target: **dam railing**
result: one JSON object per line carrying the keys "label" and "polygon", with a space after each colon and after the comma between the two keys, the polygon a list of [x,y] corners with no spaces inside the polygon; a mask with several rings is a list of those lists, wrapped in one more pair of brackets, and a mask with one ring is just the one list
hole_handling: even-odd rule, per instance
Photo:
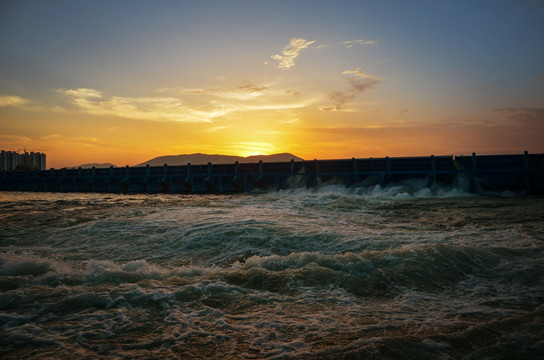
{"label": "dam railing", "polygon": [[188,194],[217,193],[225,194],[258,191],[270,191],[301,187],[309,188],[331,183],[342,184],[348,187],[358,186],[387,185],[411,178],[424,179],[428,187],[440,184],[450,185],[459,178],[465,179],[469,190],[476,193],[488,191],[511,191],[529,194],[544,194],[544,154],[525,154],[501,155],[440,156],[396,157],[301,161],[221,164],[191,164],[171,166],[165,164],[161,166],[92,168],[4,171],[0,172],[0,191],[138,193],[184,193]]}

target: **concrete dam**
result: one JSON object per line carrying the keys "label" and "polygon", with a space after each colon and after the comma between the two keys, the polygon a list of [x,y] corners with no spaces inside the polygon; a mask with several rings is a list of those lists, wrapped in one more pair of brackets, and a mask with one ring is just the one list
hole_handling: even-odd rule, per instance
{"label": "concrete dam", "polygon": [[0,191],[75,192],[132,193],[225,194],[259,191],[271,191],[301,187],[311,188],[326,184],[342,184],[347,187],[380,185],[384,187],[409,178],[423,178],[429,187],[439,184],[452,185],[456,179],[464,179],[469,191],[476,193],[491,191],[509,191],[535,195],[544,194],[544,154],[525,154],[501,155],[440,156],[396,157],[304,161],[219,164],[188,164],[180,166],[158,166],[111,168],[30,170],[0,171]]}

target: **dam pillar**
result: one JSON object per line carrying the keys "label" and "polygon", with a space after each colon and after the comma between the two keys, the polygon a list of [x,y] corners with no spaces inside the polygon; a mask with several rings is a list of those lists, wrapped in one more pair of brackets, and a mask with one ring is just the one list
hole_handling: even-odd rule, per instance
{"label": "dam pillar", "polygon": [[160,184],[163,192],[167,193],[170,192],[170,181],[168,175],[168,168],[167,164],[164,164],[163,167],[163,176],[160,181]]}
{"label": "dam pillar", "polygon": [[258,176],[256,183],[257,187],[261,190],[264,190],[265,186],[263,174],[263,161],[259,159]]}
{"label": "dam pillar", "polygon": [[214,190],[214,186],[212,168],[212,163],[210,162],[208,162],[207,173],[207,175],[205,179],[204,180],[204,184],[209,192],[213,192]]}
{"label": "dam pillar", "polygon": [[191,163],[187,163],[187,175],[184,181],[185,182],[183,182],[187,192],[192,192],[193,182],[192,170]]}
{"label": "dam pillar", "polygon": [[431,167],[431,171],[427,176],[427,187],[431,187],[436,184],[436,159],[434,155],[431,155],[430,157]]}
{"label": "dam pillar", "polygon": [[28,191],[30,187],[31,190],[31,186],[29,186],[29,173],[28,169],[25,169],[25,174],[23,182],[24,184],[23,188],[22,188],[24,191]]}
{"label": "dam pillar", "polygon": [[[38,191],[43,190],[40,185],[40,172],[37,168],[35,171],[35,177],[32,182],[32,191]],[[8,172],[3,171],[4,178],[6,177],[7,173]]]}
{"label": "dam pillar", "polygon": [[144,178],[143,182],[144,192],[148,193],[149,191],[150,170],[150,168],[149,164],[146,164],[145,178]]}
{"label": "dam pillar", "polygon": [[94,192],[95,190],[95,184],[96,172],[96,168],[93,166],[91,170],[91,178],[89,182],[89,190],[90,192]]}
{"label": "dam pillar", "polygon": [[316,159],[314,159],[314,163],[315,179],[315,186],[320,186],[321,182],[320,172],[318,160]]}
{"label": "dam pillar", "polygon": [[469,191],[473,193],[477,193],[476,173],[477,171],[477,160],[476,153],[472,152],[472,168],[469,174]]}
{"label": "dam pillar", "polygon": [[531,192],[531,176],[529,168],[529,158],[528,151],[524,151],[523,164],[523,176],[522,174],[524,185],[524,189],[526,194],[529,195]]}
{"label": "dam pillar", "polygon": [[243,190],[242,186],[241,185],[239,170],[239,162],[237,161],[235,161],[235,169],[234,177],[232,180],[232,184],[235,192],[242,192]]}
{"label": "dam pillar", "polygon": [[311,174],[309,170],[309,167],[307,166],[306,165],[307,162],[304,162],[304,169],[306,184],[306,188],[310,188],[311,186]]}
{"label": "dam pillar", "polygon": [[358,169],[357,160],[354,158],[351,159],[352,165],[352,171],[351,180],[350,178],[350,174],[348,173],[347,172],[345,176],[346,180],[346,187],[349,187],[358,182]]}
{"label": "dam pillar", "polygon": [[82,191],[80,187],[80,184],[83,183],[82,174],[82,168],[80,167],[78,167],[76,178],[74,181],[74,191],[77,192]]}
{"label": "dam pillar", "polygon": [[391,161],[388,155],[385,159],[385,172],[382,171],[380,174],[380,186],[383,187],[387,186],[391,180]]}
{"label": "dam pillar", "polygon": [[80,184],[83,183],[82,174],[82,168],[80,167],[78,167],[77,174],[77,176],[74,182],[74,190],[75,192],[79,192],[82,191]]}
{"label": "dam pillar", "polygon": [[128,165],[126,165],[125,170],[125,177],[123,181],[122,182],[123,189],[125,193],[130,192],[130,180],[131,182],[130,175],[130,169]]}
{"label": "dam pillar", "polygon": [[112,192],[114,191],[113,186],[113,167],[114,166],[110,165],[109,170],[109,178],[107,184],[108,192]]}
{"label": "dam pillar", "polygon": [[61,176],[59,182],[60,192],[65,192],[65,185],[64,185],[66,177],[66,168],[62,168],[61,172]]}

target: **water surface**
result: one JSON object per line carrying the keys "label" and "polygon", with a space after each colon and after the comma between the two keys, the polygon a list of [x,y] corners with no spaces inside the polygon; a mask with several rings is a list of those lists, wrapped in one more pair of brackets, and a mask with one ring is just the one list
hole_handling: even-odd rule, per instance
{"label": "water surface", "polygon": [[4,359],[51,358],[189,358],[253,359],[262,358],[325,359],[335,358],[412,359],[536,359],[544,357],[544,199],[513,196],[474,196],[454,188],[428,189],[416,181],[394,186],[347,189],[330,185],[319,189],[225,196],[74,194],[38,193],[0,193],[0,354]]}

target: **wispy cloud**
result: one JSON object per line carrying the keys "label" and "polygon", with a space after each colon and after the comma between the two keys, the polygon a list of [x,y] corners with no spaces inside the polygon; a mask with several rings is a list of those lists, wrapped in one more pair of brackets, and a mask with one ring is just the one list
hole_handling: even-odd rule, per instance
{"label": "wispy cloud", "polygon": [[544,75],[538,77],[540,81],[544,82]]}
{"label": "wispy cloud", "polygon": [[[284,70],[287,70],[291,68],[295,65],[294,61],[299,55],[300,51],[317,42],[315,41],[308,41],[302,38],[293,38],[287,46],[282,49],[282,53],[271,56],[272,59],[279,61],[276,68]],[[341,46],[349,48],[364,45],[374,45],[379,41],[377,40],[354,39],[356,40],[351,40],[334,43],[314,45],[313,48],[319,49],[336,46]],[[269,63],[266,61],[265,65]]]}
{"label": "wispy cloud", "polygon": [[0,107],[8,107],[17,108],[18,110],[31,111],[40,111],[57,112],[57,113],[66,111],[65,109],[59,106],[48,106],[33,100],[23,98],[19,96],[7,95],[0,95]]}
{"label": "wispy cloud", "polygon": [[63,137],[59,134],[49,134],[51,135],[46,135],[41,137],[40,139],[46,141],[54,141],[62,138]]}
{"label": "wispy cloud", "polygon": [[348,88],[342,91],[334,91],[329,93],[328,97],[333,103],[333,105],[319,107],[323,111],[349,111],[344,107],[347,103],[353,100],[361,93],[378,85],[383,78],[376,76],[364,72],[360,67],[355,70],[346,70],[341,74],[348,75],[353,75],[355,76],[344,77],[345,82],[348,84]]}
{"label": "wispy cloud", "polygon": [[294,124],[300,122],[300,118],[298,117],[288,117],[279,121],[280,124]]}
{"label": "wispy cloud", "polygon": [[328,112],[329,111],[346,111],[344,107],[346,103],[354,99],[356,95],[348,90],[340,92],[338,91],[334,91],[329,93],[328,97],[335,105],[321,106],[320,110]]}
{"label": "wispy cloud", "polygon": [[354,39],[356,40],[351,40],[334,43],[324,44],[317,45],[316,48],[324,48],[336,46],[343,46],[349,48],[362,45],[373,45],[379,42],[377,41],[379,40],[374,40]]}
{"label": "wispy cloud", "polygon": [[244,100],[255,98],[263,95],[270,88],[267,86],[261,86],[253,84],[249,82],[245,81],[240,85],[236,87],[232,88],[216,88],[184,89],[183,93],[187,94],[196,95],[212,95],[224,98]]}
{"label": "wispy cloud", "polygon": [[4,134],[0,134],[0,140],[4,146],[8,146],[7,143],[10,146],[14,145],[15,146],[21,146],[31,141],[32,139],[28,137],[24,136],[16,135]]}
{"label": "wispy cloud", "polygon": [[290,42],[286,47],[282,49],[282,53],[271,56],[272,59],[279,61],[277,68],[283,70],[287,70],[295,65],[294,60],[298,57],[300,52],[315,42],[316,41],[308,41],[302,38],[293,38]]}
{"label": "wispy cloud", "polygon": [[0,95],[0,106],[12,106],[14,107],[24,105],[28,103],[29,101],[25,99],[18,96],[4,95]]}
{"label": "wispy cloud", "polygon": [[514,121],[518,123],[533,124],[538,127],[542,127],[544,123],[544,108],[501,108],[492,110],[492,112],[496,113],[510,120]]}
{"label": "wispy cloud", "polygon": [[341,74],[348,75],[353,75],[367,79],[376,80],[381,80],[382,78],[378,76],[373,75],[366,73],[362,68],[358,68],[355,70],[346,70]]}
{"label": "wispy cloud", "polygon": [[346,47],[353,47],[357,45],[373,45],[377,43],[379,41],[377,40],[370,40],[356,39],[358,40],[353,40],[345,41],[341,42],[341,45],[343,45]]}
{"label": "wispy cloud", "polygon": [[[284,91],[280,91],[278,96],[256,96],[245,98],[245,100],[252,99],[251,101],[226,101],[215,100],[202,104],[196,105],[184,102],[178,98],[172,97],[144,97],[134,98],[113,96],[106,98],[99,90],[84,88],[77,89],[60,89],[56,91],[66,98],[82,112],[95,115],[106,115],[132,119],[164,121],[193,122],[210,122],[217,118],[223,117],[233,113],[248,111],[279,111],[306,107],[314,103],[316,99],[299,99],[286,95]],[[194,94],[215,94],[224,98],[229,89],[213,88],[215,89],[201,89],[191,90],[185,95]],[[258,87],[251,84],[239,86],[236,91],[240,93],[253,94],[263,91],[268,87]]]}
{"label": "wispy cloud", "polygon": [[301,97],[301,93],[299,91],[293,90],[289,90],[289,89],[285,91],[285,94],[291,95],[296,98],[297,98],[297,99]]}
{"label": "wispy cloud", "polygon": [[340,43],[340,44],[349,48],[352,47],[359,45],[373,45],[377,43],[379,41],[375,40],[369,40],[358,39],[354,40],[346,41]]}
{"label": "wispy cloud", "polygon": [[215,132],[227,129],[232,127],[232,125],[225,125],[221,126],[218,126],[206,129],[205,129],[199,132]]}
{"label": "wispy cloud", "polygon": [[133,98],[112,96],[111,98],[105,99],[100,91],[94,89],[82,88],[77,89],[60,89],[56,91],[67,98],[82,111],[94,115],[108,115],[134,119],[147,120],[163,120],[185,122],[207,122],[216,117],[224,115],[226,109],[198,110],[185,106],[179,99],[170,97],[147,97]]}
{"label": "wispy cloud", "polygon": [[65,149],[80,149],[85,148],[89,149],[94,148],[100,148],[109,147],[110,145],[99,138],[92,136],[67,136],[56,134],[51,134],[49,135],[45,135],[38,138],[37,142],[43,146],[49,148],[58,146],[58,144],[62,144]]}

